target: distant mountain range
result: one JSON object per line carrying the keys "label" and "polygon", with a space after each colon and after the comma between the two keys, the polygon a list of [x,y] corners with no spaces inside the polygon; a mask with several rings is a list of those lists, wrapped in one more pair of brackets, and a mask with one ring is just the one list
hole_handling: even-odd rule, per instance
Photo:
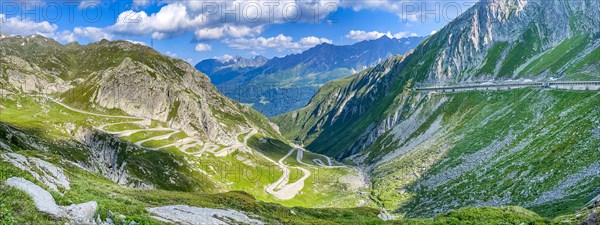
{"label": "distant mountain range", "polygon": [[207,74],[211,74],[210,78],[213,84],[219,84],[227,81],[243,73],[261,66],[265,64],[269,59],[263,56],[257,56],[250,58],[245,58],[238,56],[232,56],[216,59],[208,59],[204,60],[197,64],[196,64],[195,68]]}
{"label": "distant mountain range", "polygon": [[402,55],[414,49],[425,37],[414,37],[398,39],[385,36],[375,40],[363,41],[352,45],[338,46],[325,43],[312,48],[299,54],[293,54],[281,58],[277,57],[269,60],[259,56],[251,58],[231,57],[220,59],[209,59],[201,61],[194,67],[209,76],[212,82],[225,95],[243,103],[249,104],[258,111],[268,116],[273,116],[288,112],[305,106],[321,85],[333,80],[347,77],[355,73],[377,64],[393,55]]}

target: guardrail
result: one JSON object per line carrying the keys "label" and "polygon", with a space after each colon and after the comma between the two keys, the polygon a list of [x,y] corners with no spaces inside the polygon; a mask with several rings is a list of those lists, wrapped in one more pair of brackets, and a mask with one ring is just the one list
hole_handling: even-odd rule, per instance
{"label": "guardrail", "polygon": [[519,83],[506,83],[484,84],[471,84],[465,85],[443,86],[415,87],[414,89],[418,91],[433,92],[448,92],[471,91],[475,90],[484,91],[491,91],[508,90],[522,88],[532,87],[544,89],[557,89],[578,90],[582,90],[595,91],[600,90],[600,81],[559,81],[557,82],[541,82]]}

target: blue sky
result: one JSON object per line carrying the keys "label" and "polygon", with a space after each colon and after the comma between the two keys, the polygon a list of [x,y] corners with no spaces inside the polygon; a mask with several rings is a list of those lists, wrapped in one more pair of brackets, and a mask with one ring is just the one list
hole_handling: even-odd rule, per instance
{"label": "blue sky", "polygon": [[248,57],[258,54],[271,57],[297,53],[324,42],[340,45],[349,44],[364,40],[375,39],[385,35],[392,37],[426,36],[440,29],[452,19],[475,3],[474,0],[451,1],[447,0],[264,0],[237,1],[229,0],[210,1],[206,0],[185,1],[169,0],[130,0],[126,1],[106,0],[1,0],[0,5],[0,32],[12,35],[24,35],[37,34],[53,38],[62,43],[77,42],[85,44],[103,39],[116,40],[125,40],[151,46],[165,54],[186,60],[193,64],[203,59],[231,55],[238,55]]}

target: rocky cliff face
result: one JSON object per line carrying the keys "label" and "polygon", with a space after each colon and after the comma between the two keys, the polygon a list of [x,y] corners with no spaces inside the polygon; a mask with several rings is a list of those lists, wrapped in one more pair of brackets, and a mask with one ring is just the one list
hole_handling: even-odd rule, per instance
{"label": "rocky cliff face", "polygon": [[[589,0],[577,1],[499,1],[483,1],[478,3],[443,29],[423,42],[410,54],[403,59],[392,63],[386,62],[388,70],[368,70],[343,82],[335,82],[323,86],[306,108],[280,116],[275,119],[287,137],[306,144],[314,150],[342,158],[358,152],[370,145],[382,134],[401,121],[403,113],[410,109],[412,103],[406,101],[409,94],[405,92],[417,83],[458,83],[472,81],[481,81],[515,79],[547,79],[552,77],[567,80],[600,80],[600,71],[597,66],[598,40],[600,19],[598,15],[598,2]],[[324,96],[336,96],[344,101],[326,100]],[[332,138],[340,141],[331,143]],[[338,136],[346,137],[338,140]],[[333,114],[337,119],[333,120]]]}
{"label": "rocky cliff face", "polygon": [[[586,41],[581,41],[579,48],[574,49],[572,58],[564,58],[565,64],[587,55],[598,47],[597,37],[600,30],[600,19],[597,15],[600,11],[600,4],[596,1],[535,1],[513,0],[497,0],[493,1],[483,1],[477,4],[467,12],[459,17],[428,41],[429,46],[435,46],[439,56],[434,59],[433,64],[425,75],[429,81],[452,83],[467,81],[527,77],[568,77],[572,75],[559,70],[544,74],[538,71],[530,71],[526,70],[529,65],[535,65],[541,57],[550,52],[562,43],[581,36],[585,36]],[[486,64],[492,68],[485,68]]]}
{"label": "rocky cliff face", "polygon": [[[600,76],[598,64],[598,21],[598,1],[577,1],[484,1],[477,4],[439,32],[426,40],[410,54],[403,58],[392,59],[352,77],[324,85],[305,108],[275,118],[285,136],[307,145],[308,149],[342,159],[349,158],[366,167],[372,177],[375,198],[381,206],[409,216],[423,216],[467,206],[494,206],[512,204],[522,205],[550,215],[563,212],[566,208],[579,208],[582,202],[597,194],[598,180],[588,181],[597,165],[596,147],[598,120],[593,118],[597,111],[598,94],[592,93],[541,92],[534,90],[493,93],[467,93],[463,95],[428,95],[412,90],[417,83],[443,83],[447,84],[477,81],[520,79],[544,80],[552,77],[565,80],[598,80]],[[576,125],[577,134],[564,131],[562,123]]]}

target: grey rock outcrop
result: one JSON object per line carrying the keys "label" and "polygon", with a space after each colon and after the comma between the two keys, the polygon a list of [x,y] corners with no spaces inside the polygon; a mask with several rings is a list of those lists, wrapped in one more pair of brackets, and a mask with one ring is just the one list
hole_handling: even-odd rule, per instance
{"label": "grey rock outcrop", "polygon": [[50,193],[39,186],[25,179],[17,177],[13,177],[6,180],[5,185],[21,190],[28,194],[34,202],[37,209],[42,212],[49,214],[55,217],[67,219],[75,224],[94,224],[94,220],[93,217],[98,207],[97,203],[95,201],[79,204],[75,204],[68,206],[58,206]]}
{"label": "grey rock outcrop", "polygon": [[111,137],[97,133],[95,130],[81,128],[76,131],[73,136],[77,141],[87,146],[92,156],[89,160],[91,166],[85,166],[90,170],[100,173],[105,177],[120,185],[125,186],[144,189],[153,189],[154,187],[137,178],[132,176],[126,169],[127,161],[122,162],[118,162],[118,158],[119,152],[126,151],[131,151],[135,150],[135,145],[122,145],[120,140],[115,137]]}
{"label": "grey rock outcrop", "polygon": [[67,177],[62,169],[46,161],[33,157],[28,157],[15,153],[6,153],[4,154],[0,154],[0,158],[9,163],[20,169],[24,170],[28,172],[35,178],[42,183],[55,191],[59,191],[59,187],[66,190],[70,190],[70,179]]}
{"label": "grey rock outcrop", "polygon": [[246,213],[233,210],[227,210],[195,207],[183,205],[173,205],[146,209],[151,213],[155,214],[154,218],[161,221],[172,223],[190,225],[195,225],[212,224],[216,225],[227,224],[250,224],[255,225],[266,224],[262,221],[250,218]]}

